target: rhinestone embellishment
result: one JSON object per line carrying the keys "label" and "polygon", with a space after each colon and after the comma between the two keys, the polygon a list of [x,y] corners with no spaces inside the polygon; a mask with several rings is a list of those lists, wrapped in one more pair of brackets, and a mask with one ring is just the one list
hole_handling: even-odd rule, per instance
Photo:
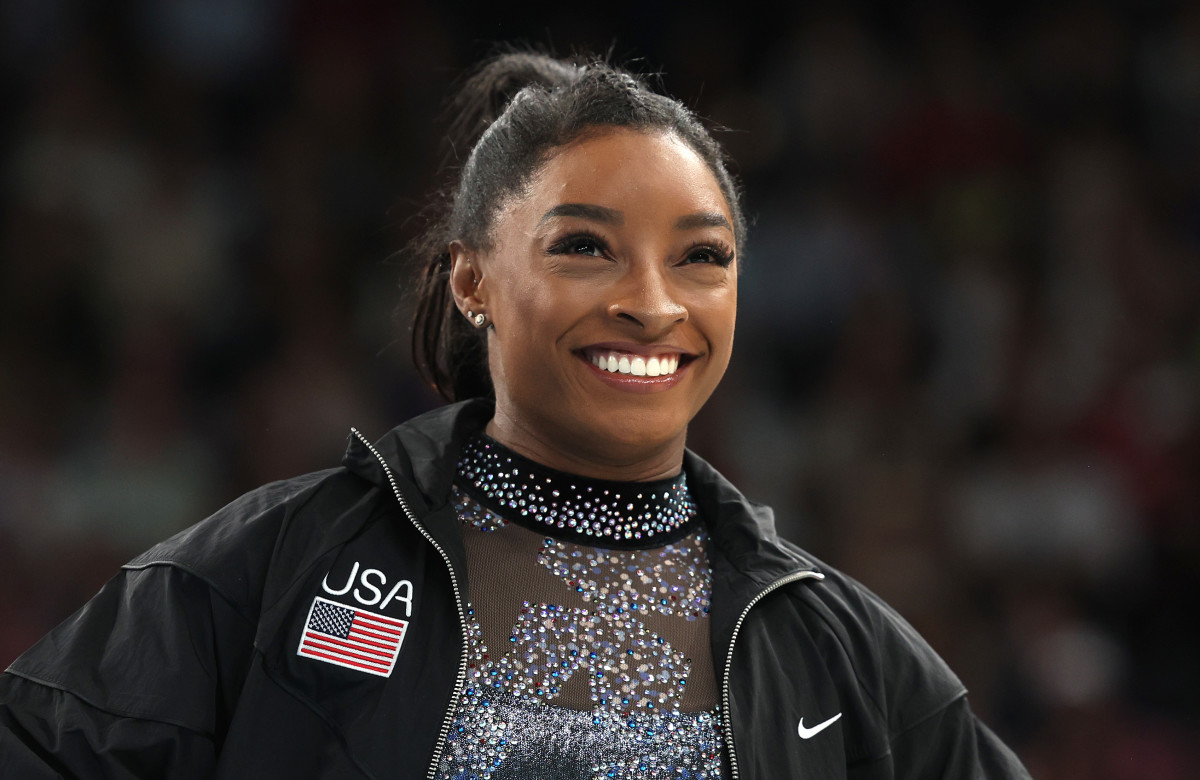
{"label": "rhinestone embellishment", "polygon": [[[579,596],[586,607],[524,601],[505,647],[487,647],[475,608],[468,607],[468,675],[437,775],[440,780],[494,780],[523,777],[586,778],[590,780],[720,780],[722,711],[684,712],[679,708],[693,663],[643,622],[649,612],[689,622],[707,618],[710,606],[711,574],[706,554],[707,534],[700,528],[685,539],[659,547],[625,550],[600,549],[543,537],[536,562]],[[453,500],[462,523],[489,535],[509,527],[507,522],[455,488]],[[587,681],[592,709],[580,711],[556,705],[563,686],[576,675]]]}
{"label": "rhinestone embellishment", "polygon": [[490,438],[482,435],[469,441],[464,447],[457,467],[462,488],[484,507],[524,525],[556,531],[558,537],[615,547],[642,546],[645,540],[657,537],[681,535],[697,515],[697,509],[687,488],[686,476],[683,472],[671,479],[642,483],[616,482],[584,478],[551,469],[524,458]]}
{"label": "rhinestone embellishment", "polygon": [[[468,613],[470,652],[468,679],[437,775],[440,780],[496,780],[500,778],[545,777],[634,780],[720,780],[721,718],[719,707],[707,712],[683,713],[673,706],[678,700],[659,702],[657,697],[636,698],[639,687],[618,671],[642,659],[641,669],[654,667],[644,662],[656,657],[666,670],[649,687],[678,687],[686,681],[688,663],[659,638],[642,631],[627,659],[613,653],[612,621],[600,615],[548,605],[526,603],[513,637],[518,647],[497,659],[484,644],[473,610]],[[572,710],[551,704],[564,680],[576,673],[586,673],[593,681],[593,710]],[[618,689],[605,682],[612,679],[625,679]]]}

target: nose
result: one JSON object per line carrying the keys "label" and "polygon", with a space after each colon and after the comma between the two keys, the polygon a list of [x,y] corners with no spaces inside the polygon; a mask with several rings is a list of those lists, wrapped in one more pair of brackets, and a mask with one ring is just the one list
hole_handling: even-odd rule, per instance
{"label": "nose", "polygon": [[645,334],[657,335],[688,319],[688,309],[681,301],[668,276],[669,270],[655,263],[655,267],[632,268],[622,278],[608,307],[609,316],[638,325]]}

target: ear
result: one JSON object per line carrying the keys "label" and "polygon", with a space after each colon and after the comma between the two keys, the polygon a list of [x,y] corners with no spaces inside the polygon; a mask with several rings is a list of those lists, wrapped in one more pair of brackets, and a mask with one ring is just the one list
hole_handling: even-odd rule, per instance
{"label": "ear", "polygon": [[457,308],[466,318],[468,312],[479,313],[486,313],[486,294],[483,288],[484,279],[480,262],[475,262],[477,255],[461,242],[457,240],[450,242],[450,288]]}

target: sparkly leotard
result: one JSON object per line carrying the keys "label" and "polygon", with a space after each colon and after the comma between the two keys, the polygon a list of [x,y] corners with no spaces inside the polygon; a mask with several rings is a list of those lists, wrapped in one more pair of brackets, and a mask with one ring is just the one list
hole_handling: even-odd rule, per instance
{"label": "sparkly leotard", "polygon": [[456,711],[437,777],[452,780],[635,778],[720,778],[721,720],[709,641],[710,570],[705,536],[683,476],[652,483],[623,483],[584,479],[535,464],[482,435],[468,443],[459,462],[453,498],[463,526],[470,592],[468,680]]}

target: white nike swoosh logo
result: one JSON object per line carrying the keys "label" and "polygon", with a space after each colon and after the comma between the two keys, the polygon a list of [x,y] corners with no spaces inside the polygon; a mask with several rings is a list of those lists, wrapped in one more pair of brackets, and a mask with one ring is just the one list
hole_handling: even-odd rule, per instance
{"label": "white nike swoosh logo", "polygon": [[842,712],[821,723],[806,729],[803,724],[803,718],[799,720],[797,732],[800,738],[806,740],[811,738],[825,729],[842,717]]}

